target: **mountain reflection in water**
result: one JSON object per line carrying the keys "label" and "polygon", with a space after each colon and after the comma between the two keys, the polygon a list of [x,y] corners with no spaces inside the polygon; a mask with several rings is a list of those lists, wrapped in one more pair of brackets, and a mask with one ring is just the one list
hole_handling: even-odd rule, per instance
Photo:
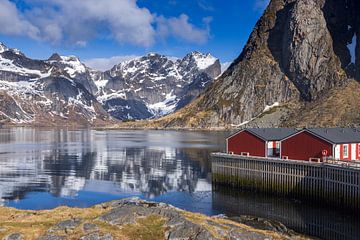
{"label": "mountain reflection in water", "polygon": [[[175,131],[107,131],[85,130],[44,130],[20,128],[0,129],[0,198],[7,203],[16,200],[16,207],[23,208],[19,201],[26,198],[28,192],[49,192],[53,197],[68,198],[76,198],[81,191],[119,195],[123,194],[141,196],[145,198],[152,198],[172,192],[183,192],[190,193],[206,191],[211,191],[211,182],[209,178],[209,155],[211,151],[223,150],[223,140],[226,133],[202,133]],[[78,204],[84,206],[87,202]]]}
{"label": "mountain reflection in water", "polygon": [[230,216],[249,215],[279,221],[298,232],[326,239],[360,239],[360,227],[358,214],[351,214],[329,208],[307,204],[298,201],[260,195],[221,187],[213,188],[211,184],[209,154],[215,151],[224,151],[226,132],[155,131],[123,131],[115,130],[101,131],[85,129],[79,130],[54,130],[19,128],[0,129],[0,197],[3,205],[24,209],[48,209],[63,205],[81,207],[85,207],[107,201],[134,196],[167,203],[186,210],[212,215],[225,214]]}

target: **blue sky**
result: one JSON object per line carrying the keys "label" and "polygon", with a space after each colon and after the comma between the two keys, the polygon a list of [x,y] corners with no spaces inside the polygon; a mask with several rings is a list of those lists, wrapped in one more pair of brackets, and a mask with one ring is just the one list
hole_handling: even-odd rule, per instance
{"label": "blue sky", "polygon": [[108,0],[0,0],[0,41],[4,42],[8,47],[17,48],[24,52],[29,57],[40,59],[45,59],[55,52],[65,55],[75,55],[88,62],[95,59],[116,62],[123,58],[141,55],[151,52],[156,52],[167,55],[181,57],[194,50],[209,53],[217,57],[223,62],[231,61],[239,55],[253,28],[267,4],[269,0]]}

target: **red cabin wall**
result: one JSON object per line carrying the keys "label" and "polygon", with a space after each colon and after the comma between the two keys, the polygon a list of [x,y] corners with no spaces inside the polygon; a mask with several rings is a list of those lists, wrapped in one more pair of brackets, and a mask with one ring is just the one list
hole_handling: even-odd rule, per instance
{"label": "red cabin wall", "polygon": [[227,139],[227,151],[228,153],[232,152],[239,155],[243,152],[247,152],[251,155],[249,156],[254,156],[265,157],[265,141],[257,137],[246,131],[243,131]]}
{"label": "red cabin wall", "polygon": [[332,144],[325,141],[307,132],[302,132],[282,141],[281,146],[281,157],[288,156],[289,159],[298,160],[304,160],[308,161],[310,157],[311,158],[322,158],[322,151],[327,150],[329,156],[333,156],[333,151]]}

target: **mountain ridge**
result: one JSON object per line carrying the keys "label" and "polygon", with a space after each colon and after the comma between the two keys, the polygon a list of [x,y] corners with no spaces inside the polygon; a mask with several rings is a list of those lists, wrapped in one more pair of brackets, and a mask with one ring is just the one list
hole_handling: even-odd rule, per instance
{"label": "mountain ridge", "polygon": [[[186,57],[191,59],[198,55],[200,61],[209,58],[213,62],[203,63],[192,62],[188,65],[183,66],[181,74],[177,73],[180,77],[168,80],[167,66],[161,65],[161,59],[176,66],[183,64],[183,59],[174,60],[158,54],[149,54],[141,58],[144,62],[134,60],[116,65],[110,70],[103,72],[89,68],[75,56],[62,56],[56,53],[51,56],[46,60],[34,60],[26,57],[23,53],[16,49],[11,49],[0,43],[0,96],[3,100],[0,106],[0,125],[102,125],[114,124],[118,120],[152,118],[167,114],[181,107],[176,104],[182,101],[186,104],[203,91],[205,85],[211,82],[216,75],[220,74],[221,68],[219,60],[210,55],[197,52],[190,53]],[[165,81],[159,88],[165,88],[160,96],[156,90],[157,85],[151,82],[162,74]],[[138,65],[132,69],[134,76],[124,76],[124,71],[115,68],[120,66],[127,68],[136,61]],[[151,88],[151,83],[153,90],[144,93],[139,89],[147,85]],[[113,114],[112,109],[123,108],[128,111]],[[198,81],[205,84],[192,88],[187,85],[193,85]],[[145,61],[149,66],[140,70],[138,68],[145,65]],[[160,111],[162,107],[168,107],[167,111]],[[183,87],[187,87],[187,91],[179,91]],[[174,85],[179,85],[176,93]],[[157,79],[155,82],[161,83],[161,79]],[[127,85],[128,93],[124,90]],[[131,109],[132,105],[138,108]]]}

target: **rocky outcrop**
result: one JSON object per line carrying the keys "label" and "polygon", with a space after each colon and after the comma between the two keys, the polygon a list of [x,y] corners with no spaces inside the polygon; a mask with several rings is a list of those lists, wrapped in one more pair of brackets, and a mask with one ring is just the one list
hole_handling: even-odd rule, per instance
{"label": "rocky outcrop", "polygon": [[[212,84],[206,92],[190,107],[164,119],[161,123],[169,127],[193,127],[198,124],[203,127],[239,127],[248,124],[267,126],[278,126],[287,125],[295,113],[308,111],[309,104],[320,103],[331,92],[343,89],[354,76],[359,82],[359,40],[357,36],[360,28],[359,19],[360,4],[355,0],[344,1],[328,0],[272,0],[261,18],[257,23],[249,39],[240,56],[235,60],[224,74]],[[305,124],[319,126],[316,121]],[[348,119],[348,125],[357,119]],[[330,106],[335,111],[340,106]],[[273,114],[273,120],[268,113]],[[260,119],[266,115],[266,120]]]}
{"label": "rocky outcrop", "polygon": [[[3,208],[1,209],[3,213],[8,213],[0,216],[0,236],[4,239],[37,239],[46,240],[69,239],[96,239],[100,240],[123,239],[163,239],[176,240],[181,239],[185,240],[236,239],[255,239],[259,240],[284,239],[312,239],[289,231],[284,231],[284,226],[278,232],[276,227],[267,225],[265,229],[261,224],[261,229],[257,229],[228,219],[223,217],[209,217],[199,214],[187,212],[168,205],[167,204],[143,201],[138,199],[125,199],[99,205],[86,209],[74,209],[62,207],[57,209],[44,211],[21,211],[13,209]],[[253,226],[256,220],[250,221]]]}

